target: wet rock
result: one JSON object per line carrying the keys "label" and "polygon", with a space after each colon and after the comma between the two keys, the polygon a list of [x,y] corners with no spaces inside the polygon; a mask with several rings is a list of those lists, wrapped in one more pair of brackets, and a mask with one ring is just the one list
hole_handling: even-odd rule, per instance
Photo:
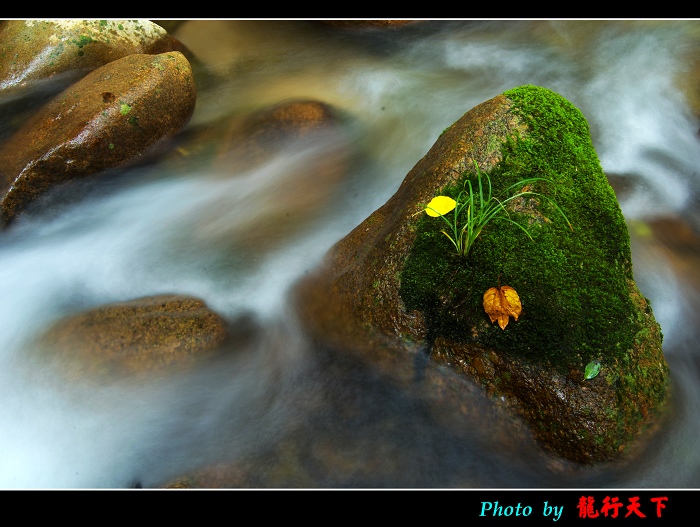
{"label": "wet rock", "polygon": [[252,167],[268,161],[288,145],[305,139],[318,140],[334,137],[339,143],[344,140],[339,112],[329,105],[316,100],[302,99],[281,102],[253,113],[240,122],[235,119],[229,121],[219,143],[216,165],[220,170],[229,172]]}
{"label": "wet rock", "polygon": [[312,99],[291,99],[269,105],[251,113],[231,115],[219,120],[202,124],[191,123],[187,131],[179,136],[177,147],[167,154],[163,161],[168,163],[175,169],[191,170],[193,166],[202,166],[211,162],[214,170],[227,177],[270,161],[296,141],[309,143],[334,140],[347,146],[347,139],[344,129],[344,118],[339,110],[331,105]]}
{"label": "wet rock", "polygon": [[[494,484],[494,472],[473,466],[467,475],[456,459],[469,457],[468,452],[479,451],[485,443],[497,450],[510,474],[519,472],[523,460],[538,462],[543,474],[549,469],[550,456],[536,446],[526,428],[478,397],[475,386],[457,380],[453,372],[431,368],[421,384],[413,384],[413,390],[388,388],[383,379],[375,375],[371,366],[347,355],[323,358],[319,368],[328,380],[321,390],[317,386],[302,397],[295,398],[294,407],[298,414],[293,428],[279,440],[251,454],[232,460],[220,453],[220,458],[188,473],[157,484],[169,488],[292,488],[463,487],[488,487]],[[452,456],[444,456],[445,448],[451,450]],[[358,379],[362,379],[362,389],[358,391]],[[240,434],[239,430],[231,430],[232,435]]]}
{"label": "wet rock", "polygon": [[185,52],[186,48],[159,25],[147,20],[97,20],[46,19],[42,20],[7,20],[0,23],[0,48],[3,58],[0,62],[0,97],[10,91],[27,90],[53,79],[62,78],[63,88],[72,81],[101,66],[131,54],[158,54],[170,51]]}
{"label": "wet rock", "polygon": [[[446,130],[406,177],[393,197],[333,247],[321,269],[299,282],[295,296],[302,320],[316,340],[336,349],[358,354],[392,375],[397,371],[406,382],[405,364],[421,364],[420,358],[448,365],[482,387],[485,394],[528,422],[533,434],[542,445],[564,458],[583,463],[615,459],[636,440],[664,406],[668,392],[668,367],[662,352],[661,333],[648,302],[640,293],[633,278],[629,236],[618,202],[599,164],[584,116],[567,101],[547,89],[523,85],[476,106]],[[507,212],[520,226],[496,220],[485,226],[467,257],[458,256],[444,233],[445,222],[421,212],[434,196],[448,194],[456,198],[468,180],[477,185],[475,163],[490,176],[495,195],[505,198],[508,187],[527,177],[544,177],[550,182],[535,182],[528,189],[551,197],[574,225],[572,231],[549,199],[535,196],[513,200]],[[507,284],[519,292],[523,313],[504,329],[491,322],[481,303],[485,290]],[[603,365],[599,376],[584,381],[585,365],[597,359]]]}
{"label": "wet rock", "polygon": [[69,375],[88,378],[95,375],[139,374],[163,370],[169,367],[190,365],[221,347],[228,335],[227,325],[221,317],[209,309],[203,301],[197,298],[181,295],[158,295],[102,306],[58,320],[37,339],[39,350],[53,356]]}
{"label": "wet rock", "polygon": [[229,202],[202,212],[202,217],[193,223],[197,238],[207,243],[226,244],[252,251],[266,250],[287,242],[325,212],[333,194],[348,173],[351,145],[343,117],[335,107],[316,100],[301,99],[283,101],[245,116],[233,116],[223,121],[192,130],[187,138],[183,137],[168,159],[174,169],[186,170],[201,169],[198,159],[213,160],[210,170],[218,180],[230,179],[233,186],[237,180],[248,181],[244,191],[249,198],[237,207],[231,207]]}
{"label": "wet rock", "polygon": [[196,100],[196,91],[189,62],[181,53],[176,51],[156,55],[134,54],[114,61],[95,70],[59,94],[42,108],[0,147],[0,205],[3,223],[7,225],[31,202],[59,184],[144,160],[155,153],[188,122],[193,113]]}

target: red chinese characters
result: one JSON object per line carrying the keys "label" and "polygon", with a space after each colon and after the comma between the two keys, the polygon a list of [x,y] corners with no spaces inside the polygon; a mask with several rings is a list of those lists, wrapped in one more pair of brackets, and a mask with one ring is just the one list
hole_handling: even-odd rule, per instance
{"label": "red chinese characters", "polygon": [[[617,518],[621,508],[625,506],[627,511],[623,518],[629,517],[633,515],[640,518],[645,518],[646,514],[641,509],[641,505],[639,496],[633,496],[628,498],[629,503],[626,505],[616,496],[613,497],[605,496],[602,501],[602,506],[599,511],[595,506],[595,498],[592,496],[581,496],[577,506],[580,518],[596,518],[600,516],[606,517]],[[666,508],[667,496],[650,497],[650,501],[655,507],[656,516],[660,518],[662,514],[662,509]]]}

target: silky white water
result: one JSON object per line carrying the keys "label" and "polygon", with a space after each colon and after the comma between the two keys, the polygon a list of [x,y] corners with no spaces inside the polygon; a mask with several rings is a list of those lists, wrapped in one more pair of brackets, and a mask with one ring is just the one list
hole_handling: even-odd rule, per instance
{"label": "silky white water", "polygon": [[[302,96],[333,105],[349,117],[343,146],[334,137],[296,146],[253,168],[227,173],[203,161],[175,164],[162,160],[92,183],[68,206],[52,199],[21,216],[0,240],[0,488],[86,488],[155,486],[221,460],[233,463],[277,444],[301,423],[309,422],[309,457],[319,435],[326,444],[336,437],[344,459],[331,475],[320,471],[301,486],[420,487],[478,486],[499,487],[577,487],[581,486],[700,487],[700,456],[695,445],[700,429],[700,330],[693,312],[700,306],[698,294],[655,247],[633,238],[634,275],[664,332],[664,347],[677,391],[673,418],[642,460],[630,467],[606,466],[564,473],[542,464],[530,449],[504,453],[488,443],[491,423],[470,422],[460,445],[441,443],[436,417],[427,413],[419,397],[360,370],[327,369],[300,330],[287,294],[299,278],[319,264],[328,249],[389,198],[443,130],[476,105],[508,89],[527,83],[550,88],[574,103],[587,117],[604,172],[630,184],[618,197],[628,223],[678,215],[698,232],[699,124],[680,81],[693,69],[700,33],[698,21],[424,21],[412,27],[351,32],[303,21],[203,21],[186,21],[174,32],[202,61],[217,80],[200,85],[197,107],[189,127],[204,127],[226,115],[244,115],[264,105]],[[32,339],[56,319],[94,306],[162,293],[193,294],[230,321],[248,316],[255,328],[253,337],[218,361],[186,374],[140,379],[119,378],[96,385],[69,382],[32,350]],[[314,176],[319,159],[338,155],[339,147],[352,150],[343,180],[318,183]],[[362,466],[371,450],[381,451],[391,469],[349,470],[354,454]],[[402,431],[372,437],[371,421],[394,420]],[[273,215],[279,207],[303,214],[307,221],[293,225]],[[344,399],[362,410],[349,417],[323,401]],[[251,242],[250,231],[263,233]]]}

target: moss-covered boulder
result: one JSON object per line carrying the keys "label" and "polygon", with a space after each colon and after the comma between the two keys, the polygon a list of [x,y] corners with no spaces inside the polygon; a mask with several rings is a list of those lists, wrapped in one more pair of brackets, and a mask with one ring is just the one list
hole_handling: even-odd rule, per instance
{"label": "moss-covered boulder", "polygon": [[[616,198],[600,165],[585,118],[571,103],[548,89],[523,85],[476,106],[443,132],[429,152],[413,167],[393,197],[332,248],[323,267],[298,285],[297,301],[310,333],[330,347],[353,350],[391,370],[424,354],[461,372],[480,385],[494,400],[525,418],[540,443],[561,456],[583,463],[617,458],[654,419],[668,394],[668,367],[663,356],[661,332],[647,300],[640,293],[634,281],[628,231]],[[533,192],[507,202],[508,220],[493,220],[486,225],[466,257],[460,256],[442,231],[452,232],[442,218],[425,215],[424,208],[437,194],[457,198],[469,181],[478,189],[477,165],[484,185],[491,181],[493,194],[503,200],[518,190]],[[523,311],[503,329],[489,318],[482,303],[486,290],[505,285],[517,290]],[[593,361],[602,365],[598,376],[586,379],[585,366]],[[526,178],[543,178],[523,187],[508,188]],[[457,221],[460,228],[466,221],[467,207]]]}

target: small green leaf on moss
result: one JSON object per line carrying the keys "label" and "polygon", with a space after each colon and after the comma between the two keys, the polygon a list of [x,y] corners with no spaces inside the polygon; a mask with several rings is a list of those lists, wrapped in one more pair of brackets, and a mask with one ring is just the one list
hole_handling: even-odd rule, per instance
{"label": "small green leaf on moss", "polygon": [[120,111],[122,115],[126,115],[131,111],[131,107],[130,105],[126,103],[122,103],[120,107]]}
{"label": "small green leaf on moss", "polygon": [[586,365],[584,375],[584,380],[588,380],[593,378],[597,376],[600,371],[601,367],[600,362],[596,361],[591,361]]}

